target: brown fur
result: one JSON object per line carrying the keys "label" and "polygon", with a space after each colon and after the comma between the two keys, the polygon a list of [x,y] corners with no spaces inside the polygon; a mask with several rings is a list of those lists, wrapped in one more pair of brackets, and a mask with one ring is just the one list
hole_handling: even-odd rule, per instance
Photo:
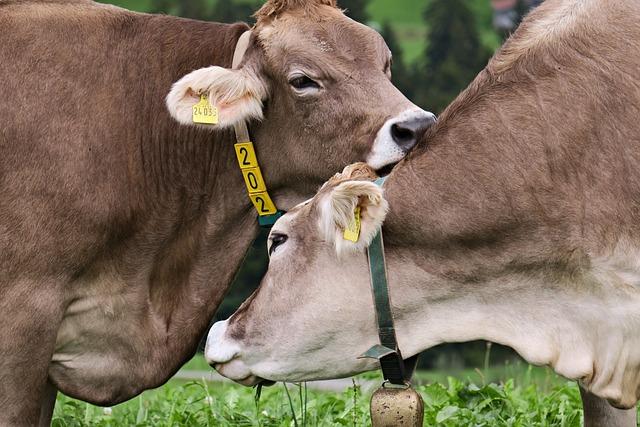
{"label": "brown fur", "polygon": [[[445,111],[420,144],[390,175],[383,192],[391,207],[383,228],[390,287],[398,330],[410,355],[449,339],[491,339],[493,334],[533,359],[533,363],[550,364],[580,380],[592,393],[583,393],[587,425],[636,425],[635,411],[616,411],[606,400],[620,408],[632,408],[639,397],[636,337],[639,266],[635,263],[640,243],[640,3],[621,0],[548,0],[522,23],[521,27],[469,87]],[[374,367],[355,358],[376,340],[365,255],[342,261],[336,257],[333,242],[326,242],[318,225],[319,205],[340,179],[334,179],[314,199],[274,228],[289,237],[280,258],[272,262],[258,294],[239,319],[232,317],[225,327],[230,338],[237,327],[245,332],[236,342],[221,333],[215,337],[239,350],[236,364],[244,363],[253,375],[272,380],[300,381],[350,374]],[[273,339],[286,327],[286,348]],[[554,311],[567,316],[545,317]],[[581,334],[574,341],[568,330]],[[286,297],[289,304],[272,303]],[[420,336],[425,346],[414,344]]]}
{"label": "brown fur", "polygon": [[259,25],[263,24],[286,12],[301,10],[309,17],[318,17],[321,13],[321,6],[337,7],[336,0],[269,0],[253,15],[257,20]]}
{"label": "brown fur", "polygon": [[375,170],[374,170],[369,166],[365,163],[360,162],[346,166],[342,172],[336,174],[326,182],[328,183],[324,184],[328,187],[333,187],[342,182],[349,180],[354,180],[358,179],[367,180],[375,180],[378,176]]}
{"label": "brown fur", "polygon": [[[172,83],[193,70],[213,65],[229,68],[238,37],[249,28],[244,24],[227,25],[130,12],[85,0],[17,1],[0,1],[0,95],[0,310],[5,320],[0,327],[0,425],[37,422],[48,379],[65,394],[99,404],[112,405],[165,382],[192,354],[257,232],[256,214],[248,199],[234,153],[232,133],[178,125],[170,117],[163,103]],[[266,182],[278,206],[285,209],[309,197],[324,180],[348,163],[364,160],[382,123],[405,109],[408,102],[390,83],[382,71],[388,55],[378,34],[335,13],[325,30],[303,19],[290,25],[289,31],[313,30],[336,48],[328,54],[305,39],[291,41],[293,49],[277,49],[281,39],[264,37],[259,44],[254,36],[242,64],[259,73],[269,91],[264,121],[249,124]],[[318,99],[297,100],[288,85],[285,66],[302,53],[306,65],[351,75],[355,78],[339,80]],[[362,52],[355,63],[351,52]]]}

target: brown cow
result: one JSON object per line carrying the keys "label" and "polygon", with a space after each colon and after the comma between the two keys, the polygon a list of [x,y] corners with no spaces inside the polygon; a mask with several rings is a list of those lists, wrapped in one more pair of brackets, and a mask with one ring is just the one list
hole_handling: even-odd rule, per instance
{"label": "brown cow", "polygon": [[[363,160],[378,169],[399,161],[434,117],[411,104],[389,81],[390,53],[381,37],[374,31],[345,17],[332,0],[271,0],[259,12],[255,29],[243,24],[226,25],[136,13],[84,0],[0,1],[0,266],[0,425],[36,424],[42,408],[43,424],[49,419],[57,388],[68,395],[98,404],[115,404],[165,382],[192,354],[257,232],[256,213],[248,199],[234,150],[233,124],[248,122],[270,193],[278,207],[285,209],[309,197],[328,176],[353,161]],[[191,110],[200,93],[207,94],[220,113],[218,126],[191,126]],[[230,69],[233,55],[243,59],[238,69]]]}
{"label": "brown cow", "polygon": [[[640,396],[640,71],[640,2],[585,0],[547,0],[524,24],[464,93],[447,109],[422,143],[391,173],[382,190],[366,179],[330,182],[314,199],[292,210],[275,225],[270,235],[270,267],[257,292],[230,320],[212,326],[205,356],[221,373],[248,385],[264,379],[298,381],[345,376],[377,367],[375,360],[357,358],[378,341],[365,248],[384,220],[384,232],[390,292],[400,347],[406,358],[439,343],[486,339],[513,347],[531,363],[551,366],[561,375],[581,382],[587,425],[636,426],[635,410],[615,410],[606,400],[620,408],[632,408]],[[362,231],[357,244],[343,239],[343,232],[358,205],[362,212]]]}

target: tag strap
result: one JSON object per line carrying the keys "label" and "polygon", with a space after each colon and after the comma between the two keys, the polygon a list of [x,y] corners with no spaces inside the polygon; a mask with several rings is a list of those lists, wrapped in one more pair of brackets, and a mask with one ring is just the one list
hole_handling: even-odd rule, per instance
{"label": "tag strap", "polygon": [[[253,145],[250,140],[249,131],[246,122],[243,120],[233,125],[237,142],[234,147],[238,158],[238,162],[244,178],[248,195],[258,214],[259,226],[268,228],[274,225],[277,220],[285,213],[277,209],[268,193]],[[251,31],[247,31],[240,36],[237,43],[232,62],[232,69],[237,69],[240,65],[249,45],[251,35]]]}

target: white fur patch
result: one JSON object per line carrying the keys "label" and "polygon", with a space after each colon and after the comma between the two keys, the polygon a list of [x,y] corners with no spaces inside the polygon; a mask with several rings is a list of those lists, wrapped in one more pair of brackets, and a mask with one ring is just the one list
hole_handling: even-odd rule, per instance
{"label": "white fur patch", "polygon": [[620,286],[628,285],[636,288],[640,288],[640,250],[632,245],[625,243],[619,243],[615,249],[609,256],[594,258],[592,262],[594,269],[594,273],[602,282]]}
{"label": "white fur patch", "polygon": [[394,141],[391,130],[393,125],[411,119],[423,117],[428,118],[436,116],[433,113],[427,112],[415,106],[413,108],[406,110],[398,115],[386,121],[378,132],[371,151],[365,162],[374,169],[380,169],[388,165],[396,163],[403,159],[407,153]]}
{"label": "white fur patch", "polygon": [[[346,181],[335,187],[320,203],[320,210],[319,227],[326,240],[334,243],[338,255],[348,252],[359,252],[364,250],[370,243],[384,222],[388,209],[388,203],[383,197],[383,190],[371,181]],[[343,234],[345,229],[352,220],[356,206],[361,207],[361,227],[359,240],[355,243],[344,239]]]}
{"label": "white fur patch", "polygon": [[225,335],[227,328],[228,320],[217,322],[212,326],[208,334],[204,353],[207,363],[211,365],[226,363],[232,360],[238,353],[239,348],[237,344],[232,342],[227,342]]}
{"label": "white fur patch", "polygon": [[253,119],[261,120],[263,116],[263,101],[267,95],[265,86],[258,77],[245,69],[237,70],[231,70],[216,66],[196,70],[185,76],[173,85],[166,99],[167,107],[170,113],[180,124],[192,125],[192,107],[200,100],[199,94],[208,93],[211,104],[218,109],[219,119],[218,128],[229,128],[242,121]]}

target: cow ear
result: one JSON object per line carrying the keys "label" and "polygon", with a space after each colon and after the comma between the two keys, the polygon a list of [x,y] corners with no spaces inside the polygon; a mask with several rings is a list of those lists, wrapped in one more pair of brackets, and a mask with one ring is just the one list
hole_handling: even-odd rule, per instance
{"label": "cow ear", "polygon": [[388,204],[383,195],[382,188],[369,181],[344,181],[334,188],[320,201],[320,228],[327,241],[335,243],[336,250],[339,255],[346,252],[360,252],[367,248],[381,227],[388,210]]}
{"label": "cow ear", "polygon": [[228,128],[239,122],[254,119],[261,120],[263,116],[263,101],[267,95],[266,87],[260,78],[251,71],[245,68],[233,70],[215,66],[195,70],[174,83],[166,99],[168,109],[173,118],[185,125],[193,124],[193,106],[200,102],[201,94],[207,94],[211,105],[218,110],[218,128]]}

